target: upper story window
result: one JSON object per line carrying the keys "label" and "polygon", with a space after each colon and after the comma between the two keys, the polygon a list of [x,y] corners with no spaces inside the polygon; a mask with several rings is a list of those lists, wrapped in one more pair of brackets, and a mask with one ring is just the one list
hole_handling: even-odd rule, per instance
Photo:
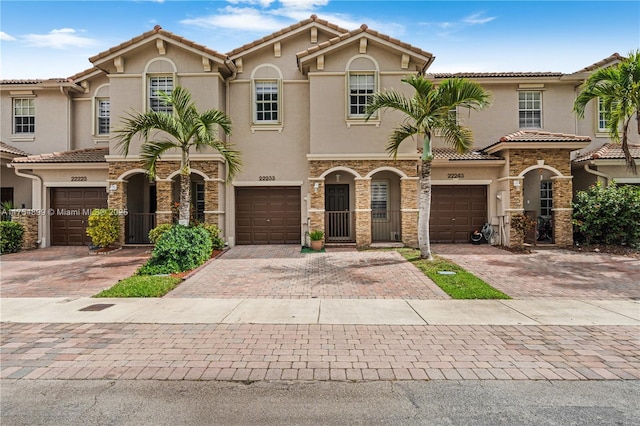
{"label": "upper story window", "polygon": [[598,97],[597,110],[597,132],[608,132],[607,126],[607,122],[609,114],[605,109],[602,99]]}
{"label": "upper story window", "polygon": [[15,98],[13,101],[13,112],[14,134],[30,134],[35,133],[35,99],[31,98]]}
{"label": "upper story window", "polygon": [[542,91],[521,91],[519,94],[519,128],[542,128]]}
{"label": "upper story window", "polygon": [[263,80],[259,81],[255,81],[255,100],[254,123],[277,123],[281,120],[279,114],[280,109],[279,100],[280,102],[279,89],[279,84],[278,80]]}
{"label": "upper story window", "polygon": [[110,132],[110,98],[97,98],[96,101],[96,133],[99,135],[108,135]]}
{"label": "upper story window", "polygon": [[172,107],[164,102],[161,96],[161,91],[167,94],[171,94],[174,86],[173,77],[171,76],[151,76],[149,79],[149,105],[150,109],[156,112],[163,112],[172,113]]}
{"label": "upper story window", "polygon": [[364,118],[366,115],[366,109],[369,103],[371,97],[374,93],[376,85],[375,78],[375,74],[372,72],[349,72],[349,118]]}

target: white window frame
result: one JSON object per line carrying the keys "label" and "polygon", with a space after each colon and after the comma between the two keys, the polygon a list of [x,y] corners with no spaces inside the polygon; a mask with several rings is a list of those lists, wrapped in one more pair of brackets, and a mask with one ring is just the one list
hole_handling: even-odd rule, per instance
{"label": "white window frame", "polygon": [[[347,75],[347,118],[350,120],[364,120],[366,117],[366,108],[369,103],[368,99],[375,94],[377,90],[378,76],[376,71],[349,71]],[[372,82],[365,81],[361,88],[360,80],[359,82],[357,79],[354,86],[352,77],[363,77],[367,79],[371,76]],[[351,112],[354,105],[359,110],[356,112]],[[371,91],[370,93],[359,93],[360,90]],[[359,101],[361,97],[365,97],[365,102],[363,103]],[[352,102],[354,97],[357,99],[356,102]],[[356,94],[352,93],[355,88]]]}
{"label": "white window frame", "polygon": [[598,133],[604,133],[608,132],[607,124],[607,112],[603,108],[603,100],[599,97],[597,102],[596,115],[596,128]]}
{"label": "white window frame", "polygon": [[[371,203],[372,219],[376,221],[384,221],[389,220],[389,181],[387,180],[375,180],[371,182]],[[380,205],[384,204],[384,208],[377,207],[376,204]]]}
{"label": "white window frame", "polygon": [[[547,218],[551,218],[552,214],[553,206],[553,182],[550,180],[542,180],[540,183],[540,216]],[[547,206],[543,206],[544,203]]]}
{"label": "white window frame", "polygon": [[[253,82],[253,123],[256,125],[261,125],[282,124],[282,110],[281,106],[282,96],[282,85],[280,79],[255,79]],[[275,89],[275,92],[261,92],[264,94],[276,94],[276,101],[274,102],[271,100],[258,100],[259,92],[261,85],[270,85],[269,89]],[[275,104],[276,109],[267,111],[263,110],[259,112],[259,105],[267,105],[272,106]],[[275,111],[276,119],[265,119],[258,116],[261,114],[271,114]]]}
{"label": "white window frame", "polygon": [[543,127],[542,122],[542,91],[519,91],[518,94],[518,124],[520,129],[539,129]]}
{"label": "white window frame", "polygon": [[[110,134],[110,97],[97,97],[95,100],[95,121],[96,125],[95,134],[97,136],[106,136]],[[106,110],[102,107],[106,101],[107,106]],[[105,132],[101,130],[106,126],[107,131]]]}
{"label": "white window frame", "polygon": [[[148,88],[147,95],[148,109],[157,112],[173,113],[173,108],[169,105],[163,105],[159,93],[161,91],[171,93],[175,87],[175,77],[171,74],[152,74],[148,76]],[[163,85],[158,84],[154,88],[154,81],[163,82]],[[171,82],[170,90],[167,90],[168,86],[167,81]]]}
{"label": "white window frame", "polygon": [[[12,118],[13,134],[20,135],[31,135],[35,133],[35,123],[36,119],[35,110],[35,97],[22,97],[20,98],[13,98],[12,103]],[[17,123],[18,119],[24,120],[25,119],[29,119],[27,124],[21,123]]]}

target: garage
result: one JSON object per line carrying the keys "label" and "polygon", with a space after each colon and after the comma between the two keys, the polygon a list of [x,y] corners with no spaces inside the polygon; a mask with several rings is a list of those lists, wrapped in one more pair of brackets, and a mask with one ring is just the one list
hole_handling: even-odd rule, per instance
{"label": "garage", "polygon": [[235,223],[237,244],[301,244],[301,199],[299,187],[237,187],[235,191],[236,203],[236,218]]}
{"label": "garage", "polygon": [[50,212],[51,228],[51,244],[58,246],[78,246],[91,244],[91,239],[86,235],[87,219],[92,209],[107,207],[107,194],[104,187],[92,187],[88,188],[51,188],[51,208]]}
{"label": "garage", "polygon": [[430,242],[451,243],[466,243],[470,241],[470,234],[475,229],[480,230],[487,221],[487,187],[481,185],[469,186],[447,185],[441,186],[432,186],[432,196],[430,226]]}

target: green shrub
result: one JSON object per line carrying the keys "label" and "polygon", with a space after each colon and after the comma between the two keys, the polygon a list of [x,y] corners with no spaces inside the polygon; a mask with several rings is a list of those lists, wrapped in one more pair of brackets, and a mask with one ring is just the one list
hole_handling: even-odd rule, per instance
{"label": "green shrub", "polygon": [[579,191],[573,204],[573,223],[579,236],[584,238],[589,245],[599,243],[613,245],[628,245],[636,248],[640,247],[640,188],[631,186],[617,186],[615,182],[606,187],[598,183],[590,187],[585,191]]}
{"label": "green shrub", "polygon": [[86,230],[87,235],[91,237],[93,246],[106,247],[118,241],[120,228],[119,216],[112,209],[94,209],[91,213],[88,219],[88,226]]}
{"label": "green shrub", "polygon": [[7,253],[15,253],[21,248],[24,231],[23,225],[15,222],[3,221],[0,224],[0,251],[2,254]]}
{"label": "green shrub", "polygon": [[191,270],[201,265],[210,258],[212,251],[212,242],[208,232],[199,226],[191,227],[180,225],[174,225],[159,238],[152,252],[151,258],[137,271],[138,275],[147,275],[176,273]]}
{"label": "green shrub", "polygon": [[174,225],[170,224],[161,224],[154,228],[149,231],[148,236],[149,240],[152,244],[156,244],[160,237]]}
{"label": "green shrub", "polygon": [[204,223],[200,225],[205,231],[207,231],[212,241],[212,248],[215,250],[222,250],[224,247],[224,240],[218,236],[221,232],[219,228],[214,224],[210,224]]}

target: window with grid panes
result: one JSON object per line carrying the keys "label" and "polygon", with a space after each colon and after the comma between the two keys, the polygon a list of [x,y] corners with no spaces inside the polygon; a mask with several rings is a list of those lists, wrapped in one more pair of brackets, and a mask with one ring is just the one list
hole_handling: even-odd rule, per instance
{"label": "window with grid panes", "polygon": [[18,134],[35,133],[35,100],[32,98],[15,98],[13,102],[14,134]]}
{"label": "window with grid panes", "polygon": [[541,100],[542,92],[538,91],[524,91],[519,93],[519,128],[542,128],[541,118],[542,120],[542,102]]}
{"label": "window with grid panes", "polygon": [[154,111],[172,113],[172,107],[164,102],[160,93],[163,92],[170,95],[173,89],[173,76],[154,76],[149,78],[149,108]]}
{"label": "window with grid panes", "polygon": [[110,133],[110,98],[99,98],[96,100],[97,130],[97,135],[106,135]]}
{"label": "window with grid panes", "polygon": [[540,194],[541,212],[541,216],[546,217],[546,218],[551,217],[552,213],[553,201],[552,202],[553,195],[552,182],[548,180],[545,180],[540,182]]}
{"label": "window with grid panes", "polygon": [[374,94],[375,86],[375,75],[372,73],[349,73],[349,117],[354,118],[364,118],[366,114],[366,109],[369,103],[370,97]]}
{"label": "window with grid panes", "polygon": [[273,80],[269,81],[255,81],[255,122],[266,123],[275,123],[279,122],[279,84],[277,80]]}
{"label": "window with grid panes", "polygon": [[372,219],[381,219],[383,220],[388,218],[388,181],[371,181],[371,201]]}
{"label": "window with grid panes", "polygon": [[606,132],[607,130],[607,121],[609,114],[605,111],[602,99],[598,97],[597,110],[597,130],[600,132]]}

